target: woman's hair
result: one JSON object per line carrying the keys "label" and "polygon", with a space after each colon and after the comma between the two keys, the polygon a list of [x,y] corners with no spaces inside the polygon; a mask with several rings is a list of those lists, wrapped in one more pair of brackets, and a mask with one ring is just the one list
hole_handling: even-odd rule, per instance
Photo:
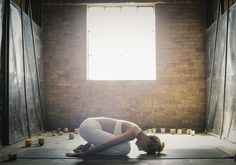
{"label": "woman's hair", "polygon": [[160,139],[156,136],[152,135],[150,135],[148,136],[150,140],[147,145],[147,149],[146,150],[147,154],[155,154],[157,151],[158,153],[162,151],[165,145],[163,144],[165,143],[161,143]]}

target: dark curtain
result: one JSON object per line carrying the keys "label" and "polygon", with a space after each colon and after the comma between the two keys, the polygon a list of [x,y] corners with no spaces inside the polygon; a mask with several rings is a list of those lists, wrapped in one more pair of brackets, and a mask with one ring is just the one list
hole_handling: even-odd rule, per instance
{"label": "dark curtain", "polygon": [[[41,99],[40,95],[42,88],[38,84],[43,84],[38,81],[40,78],[42,83],[42,74],[38,75],[38,67],[42,70],[41,51],[41,42],[39,42],[41,34],[40,30],[35,23],[32,27],[30,17],[23,13],[23,23],[21,17],[21,11],[17,8],[11,4],[10,25],[10,42],[9,65],[9,143],[11,144],[21,140],[29,137],[29,135],[33,135],[43,131],[43,117]],[[23,41],[22,38],[22,22],[23,24]],[[35,39],[36,41],[37,46],[34,46]],[[24,40],[24,51],[23,48],[23,42]]]}
{"label": "dark curtain", "polygon": [[[3,76],[2,71],[3,73],[2,64],[2,54],[1,56],[2,50],[1,48],[2,44],[2,28],[0,28],[0,147],[2,144],[2,138],[3,134],[2,136],[3,129],[2,131],[3,125],[3,119],[2,121],[3,117]],[[3,7],[4,5],[3,0],[0,0],[0,26],[2,26],[3,18]]]}
{"label": "dark curtain", "polygon": [[236,5],[234,5],[234,6],[231,10],[229,16],[229,35],[228,42],[229,40],[228,47],[227,70],[226,87],[226,103],[224,125],[223,133],[223,137],[224,137],[236,143]]}
{"label": "dark curtain", "polygon": [[9,142],[11,143],[16,142],[23,139],[28,136],[27,130],[26,107],[25,103],[24,84],[23,59],[22,35],[21,20],[21,15],[19,10],[12,5],[11,4],[10,23],[10,30],[9,63]]}
{"label": "dark curtain", "polygon": [[[208,106],[207,104],[209,114],[208,118],[207,129],[210,132],[217,135],[220,135],[221,129],[221,124],[223,120],[222,118],[223,114],[223,105],[224,89],[225,57],[225,48],[226,44],[225,43],[226,21],[225,16],[221,16],[219,20],[219,25],[217,33],[217,36],[215,36],[216,26],[216,22],[208,28],[208,37],[212,38],[210,39],[212,40],[208,40],[208,53],[209,53],[207,57],[208,67],[207,78],[208,96]],[[214,47],[216,41],[215,54],[214,53]]]}
{"label": "dark curtain", "polygon": [[[217,22],[213,23],[207,30],[207,39],[206,43],[207,53],[207,83],[208,91],[207,89],[208,99],[208,114],[207,131],[214,134],[221,136],[229,141],[236,142],[236,85],[236,47],[236,5],[231,7],[229,14],[228,31],[227,62],[227,66],[225,65],[226,53],[226,31],[227,17],[226,13],[220,17],[218,29],[217,34],[215,33],[216,27]],[[214,45],[216,41],[216,45],[215,54],[214,53]],[[214,58],[214,64],[212,69],[212,61]],[[226,74],[226,80],[225,77],[225,69],[227,69]],[[224,90],[224,84],[226,88]],[[225,93],[225,99],[223,98]],[[225,100],[225,107],[224,105]]]}

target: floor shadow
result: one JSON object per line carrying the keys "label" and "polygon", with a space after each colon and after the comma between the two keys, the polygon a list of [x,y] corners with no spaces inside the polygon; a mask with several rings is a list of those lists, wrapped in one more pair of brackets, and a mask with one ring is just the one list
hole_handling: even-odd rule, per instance
{"label": "floor shadow", "polygon": [[136,159],[143,160],[146,159],[144,160],[151,159],[155,159],[162,158],[167,156],[167,154],[163,153],[157,153],[153,155],[149,154],[141,154],[137,157],[138,158]]}
{"label": "floor shadow", "polygon": [[86,165],[92,165],[96,164],[97,165],[104,165],[121,164],[139,164],[144,161],[146,160],[157,159],[161,157],[165,157],[167,155],[163,153],[158,153],[154,155],[142,154],[141,154],[135,158],[132,158],[128,156],[108,156],[98,155],[80,158],[78,158],[78,162],[75,164]]}
{"label": "floor shadow", "polygon": [[131,165],[132,164],[139,164],[143,161],[142,160],[134,159],[127,157],[114,156],[110,157],[111,156],[101,157],[93,156],[93,157],[79,158],[78,157],[78,162],[75,163],[75,165],[108,165],[125,164],[123,165],[127,164]]}

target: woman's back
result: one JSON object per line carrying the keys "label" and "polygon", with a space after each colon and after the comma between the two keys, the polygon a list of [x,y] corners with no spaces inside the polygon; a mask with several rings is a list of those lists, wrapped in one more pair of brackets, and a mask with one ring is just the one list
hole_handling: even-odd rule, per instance
{"label": "woman's back", "polygon": [[[113,118],[103,117],[94,117],[96,118],[91,118],[96,120],[100,123],[103,130],[110,133],[113,133],[117,131],[117,129],[120,129],[121,131],[121,133],[123,133],[128,129],[133,128],[131,129],[135,129],[137,135],[141,130],[141,128],[136,124],[125,120],[121,120]],[[121,128],[118,128],[119,127]]]}

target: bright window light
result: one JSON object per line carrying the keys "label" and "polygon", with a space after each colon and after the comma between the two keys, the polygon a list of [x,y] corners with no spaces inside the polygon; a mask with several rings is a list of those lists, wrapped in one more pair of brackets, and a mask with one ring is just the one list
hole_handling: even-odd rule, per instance
{"label": "bright window light", "polygon": [[87,79],[90,80],[156,80],[156,64],[155,41],[155,12],[153,6],[147,7],[138,6],[134,7],[93,7],[89,6],[87,12],[87,59]]}

